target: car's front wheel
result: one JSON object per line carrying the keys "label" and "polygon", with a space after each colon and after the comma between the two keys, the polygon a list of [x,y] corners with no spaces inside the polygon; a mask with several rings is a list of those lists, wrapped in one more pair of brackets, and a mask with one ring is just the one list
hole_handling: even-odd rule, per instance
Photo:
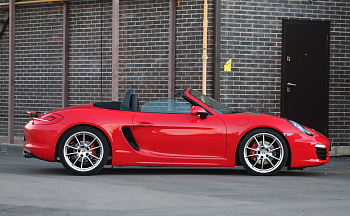
{"label": "car's front wheel", "polygon": [[280,134],[273,130],[269,129],[257,129],[250,132],[244,137],[240,143],[239,150],[239,154],[240,160],[243,166],[250,174],[257,175],[273,175],[280,171],[286,163],[288,156],[288,150],[287,143]]}
{"label": "car's front wheel", "polygon": [[101,132],[91,127],[84,126],[80,126],[72,129],[67,132],[62,138],[59,145],[59,154],[60,160],[63,165],[66,169],[74,174],[81,175],[89,175],[94,174],[100,171],[106,163],[109,153],[109,149],[107,140]]}

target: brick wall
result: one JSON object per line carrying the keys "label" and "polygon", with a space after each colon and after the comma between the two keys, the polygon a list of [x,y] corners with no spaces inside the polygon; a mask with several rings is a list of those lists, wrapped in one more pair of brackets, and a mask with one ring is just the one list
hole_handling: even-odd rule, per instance
{"label": "brick wall", "polygon": [[[184,89],[190,87],[200,92],[202,88],[202,72],[203,64],[202,66],[203,44],[203,5],[204,1],[181,0],[180,6],[176,6],[176,74],[175,89]],[[208,45],[207,82],[207,94],[212,97],[212,89],[213,81],[212,83],[213,59],[213,17],[214,9],[213,0],[208,0]]]}
{"label": "brick wall", "polygon": [[[349,36],[350,4],[347,0],[324,1],[318,0],[312,4],[307,1],[268,0],[264,1],[250,0],[222,0],[221,63],[221,101],[236,109],[280,115],[281,53],[282,31],[282,18],[288,18],[314,20],[331,20],[330,93],[330,137],[334,145],[349,145],[350,141],[349,133],[350,129],[349,48],[348,40]],[[16,7],[16,67],[15,90],[15,136],[23,136],[22,128],[27,120],[25,109],[48,111],[61,107],[62,39],[62,14],[58,14],[58,6],[49,4],[33,4]],[[133,88],[140,97],[141,104],[153,98],[167,97],[168,79],[169,0],[120,0],[120,50],[119,73],[119,98],[121,99],[126,89]],[[84,104],[102,100],[107,101],[111,99],[112,31],[112,0],[88,0],[86,1],[72,1],[70,9],[69,105]],[[176,7],[176,90],[191,87],[197,90],[201,90],[202,70],[202,38],[203,0],[181,0],[181,5]],[[0,41],[0,136],[7,136],[8,54],[8,27]],[[212,96],[213,28],[213,0],[208,0],[209,9],[208,48],[208,94]],[[223,72],[223,66],[230,57],[233,61],[232,72]],[[102,30],[102,71],[101,68],[101,26]],[[102,95],[101,92],[101,71],[102,73]]]}
{"label": "brick wall", "polygon": [[166,0],[156,0],[152,1],[148,0],[142,1],[127,0],[125,1],[120,1],[120,39],[119,84],[119,98],[122,99],[124,94],[127,89],[134,89],[138,95],[141,104],[151,99],[158,98],[166,98],[168,93],[168,68],[169,24],[169,2]]}
{"label": "brick wall", "polygon": [[[39,110],[45,112],[61,108],[62,104],[62,74],[63,18],[59,11],[58,5],[44,4],[35,4],[16,6],[16,21],[15,74],[15,136],[19,137],[23,136],[23,126],[29,120],[25,110]],[[112,31],[111,27],[112,17],[112,2],[108,0],[102,1],[96,0],[92,1],[71,2],[70,13],[69,91],[68,100],[69,105],[85,104],[103,100],[111,100],[111,55]],[[8,26],[0,42],[0,53],[1,57],[0,68],[0,85],[1,90],[0,115],[0,136],[7,136],[8,64]],[[102,98],[101,95],[101,17],[102,21]]]}
{"label": "brick wall", "polygon": [[[8,59],[9,53],[9,48],[8,31],[8,27],[7,27],[4,32],[1,39],[0,40],[0,136],[4,136],[7,135],[8,105],[8,83],[9,57]],[[0,11],[0,16],[1,20],[4,17],[5,13],[4,11]]]}
{"label": "brick wall", "polygon": [[[97,101],[103,101],[110,100],[111,96],[112,57],[112,2],[108,0],[96,0],[92,1],[72,1],[70,7],[69,36],[70,34],[69,43],[69,81],[68,102],[69,106],[83,104],[93,103]],[[101,81],[101,69],[102,71],[102,84]]]}
{"label": "brick wall", "polygon": [[[169,0],[141,1],[120,1],[120,42],[119,87],[119,98],[122,98],[125,91],[132,87],[139,96],[141,104],[155,98],[166,98],[168,94],[168,76],[169,16]],[[176,5],[176,68],[175,89],[183,89],[189,87],[199,90],[202,88],[201,82],[202,78],[203,9],[203,1],[181,0],[180,6]],[[208,17],[209,21],[208,36],[208,81],[207,88],[210,96],[212,92],[212,47],[213,37],[213,0],[208,0],[209,10]]]}
{"label": "brick wall", "polygon": [[[38,110],[47,111],[59,108],[61,103],[61,98],[62,50],[62,19],[62,15],[58,15],[58,7],[53,7],[48,4],[42,4],[40,5],[27,5],[19,7],[16,11],[15,22],[16,27],[15,32],[16,36],[15,41],[15,56],[16,60],[15,65],[15,108],[14,112],[15,126],[15,135],[20,137],[23,133],[23,127],[28,118],[25,110]],[[1,124],[6,127],[1,127],[1,135],[6,135],[7,131],[7,116],[8,84],[8,26],[0,42],[0,52],[3,57],[1,59],[1,68],[0,68],[2,80],[1,91]]]}
{"label": "brick wall", "polygon": [[324,21],[331,21],[330,74],[329,123],[329,137],[334,145],[350,145],[350,139],[350,63],[349,44],[348,40],[350,33],[350,2],[347,0],[325,1],[318,0],[311,3],[305,0],[301,1],[281,1],[277,0],[259,1],[237,0],[233,1],[222,0],[222,21],[221,64],[223,65],[228,59],[232,58],[233,63],[231,72],[221,71],[221,101],[235,109],[266,113],[280,116],[281,57],[282,33],[282,19],[287,18]]}

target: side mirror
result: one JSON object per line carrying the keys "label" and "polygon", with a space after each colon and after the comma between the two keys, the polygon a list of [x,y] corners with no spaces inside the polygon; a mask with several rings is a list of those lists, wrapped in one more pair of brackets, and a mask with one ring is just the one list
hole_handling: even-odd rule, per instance
{"label": "side mirror", "polygon": [[195,106],[191,109],[191,113],[192,115],[196,115],[200,116],[200,120],[201,118],[202,120],[207,118],[208,114],[208,112],[203,108],[199,106]]}

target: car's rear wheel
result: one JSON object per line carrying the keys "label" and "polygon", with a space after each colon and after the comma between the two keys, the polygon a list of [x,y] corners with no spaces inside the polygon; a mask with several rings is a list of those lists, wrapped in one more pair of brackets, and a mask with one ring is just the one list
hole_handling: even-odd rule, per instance
{"label": "car's rear wheel", "polygon": [[286,163],[288,156],[288,148],[286,142],[280,134],[273,130],[269,129],[257,129],[250,132],[244,137],[240,143],[239,150],[239,154],[240,160],[243,166],[250,174],[257,175],[273,175],[280,171]]}
{"label": "car's rear wheel", "polygon": [[100,171],[106,163],[109,153],[109,149],[107,140],[101,132],[91,127],[85,126],[81,126],[72,129],[67,132],[62,138],[59,145],[59,154],[60,160],[65,168],[74,174],[81,175],[89,175],[94,174]]}

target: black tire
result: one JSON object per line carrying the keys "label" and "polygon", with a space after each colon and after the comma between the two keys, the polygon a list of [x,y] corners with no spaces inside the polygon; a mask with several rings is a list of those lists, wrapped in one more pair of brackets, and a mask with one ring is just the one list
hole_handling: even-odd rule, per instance
{"label": "black tire", "polygon": [[243,166],[249,174],[258,175],[274,175],[280,171],[286,163],[288,156],[288,147],[286,142],[282,136],[274,130],[265,128],[267,129],[257,129],[250,132],[244,137],[240,143],[239,148],[239,155],[240,161]]}
{"label": "black tire", "polygon": [[58,151],[61,162],[66,169],[72,173],[78,175],[90,175],[98,173],[102,169],[106,163],[109,155],[109,146],[107,141],[105,137],[101,132],[94,128],[86,126],[79,126],[68,131],[62,138],[60,142]]}

